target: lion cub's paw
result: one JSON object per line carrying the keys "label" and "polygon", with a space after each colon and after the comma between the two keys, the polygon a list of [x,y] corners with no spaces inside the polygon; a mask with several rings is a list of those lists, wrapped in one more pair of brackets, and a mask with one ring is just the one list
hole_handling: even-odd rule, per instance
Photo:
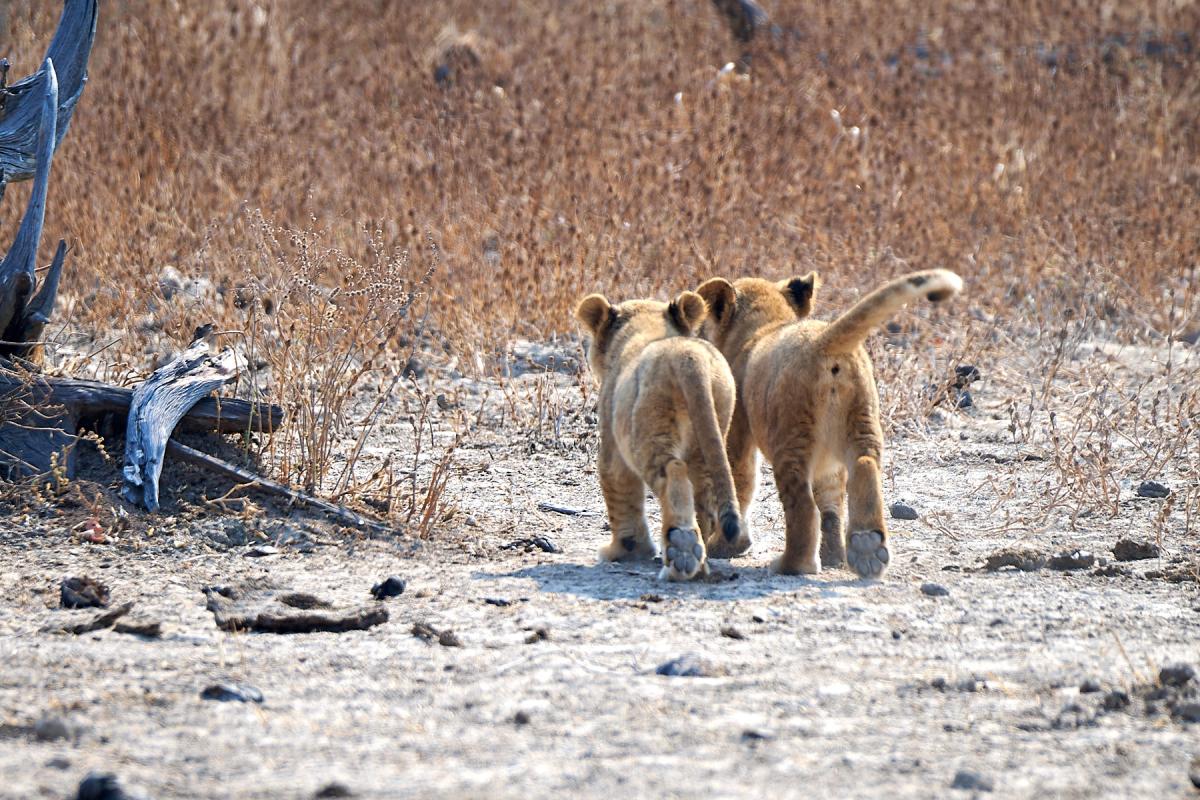
{"label": "lion cub's paw", "polygon": [[664,565],[659,575],[660,580],[682,581],[691,579],[702,571],[707,572],[706,554],[704,546],[697,532],[691,529],[679,528],[671,528],[668,532],[666,549],[664,555]]}
{"label": "lion cub's paw", "polygon": [[599,550],[599,558],[601,562],[609,562],[626,560],[645,559],[653,558],[656,554],[656,550],[653,544],[648,538],[644,539],[633,536],[626,536],[617,541],[604,546]]}
{"label": "lion cub's paw", "polygon": [[849,537],[846,557],[850,566],[863,578],[879,578],[885,571],[890,560],[890,554],[881,532],[873,530],[853,532]]}
{"label": "lion cub's paw", "polygon": [[770,574],[785,575],[805,575],[818,574],[820,571],[820,563],[816,560],[809,562],[791,562],[785,561],[784,557],[781,556],[772,561],[769,567]]}

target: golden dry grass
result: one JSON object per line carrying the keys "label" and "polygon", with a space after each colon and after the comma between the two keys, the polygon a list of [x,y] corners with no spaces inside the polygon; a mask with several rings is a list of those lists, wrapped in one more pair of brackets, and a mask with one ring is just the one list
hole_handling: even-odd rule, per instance
{"label": "golden dry grass", "polygon": [[[717,72],[744,54],[708,0],[510,3],[271,0],[198,3],[173,0],[111,0],[103,5],[88,87],[54,168],[47,233],[72,242],[65,311],[73,325],[125,336],[101,357],[145,369],[145,329],[163,330],[178,339],[209,317],[232,330],[248,327],[243,285],[259,281],[265,294],[295,290],[296,245],[255,250],[255,208],[274,226],[313,232],[350,260],[329,256],[314,274],[321,302],[351,320],[362,306],[328,296],[328,287],[362,289],[374,281],[350,265],[413,256],[391,288],[403,295],[431,263],[426,232],[442,251],[428,325],[454,349],[492,352],[514,336],[540,339],[571,328],[569,306],[586,289],[628,295],[666,295],[715,274],[780,276],[818,268],[827,282],[820,309],[839,308],[859,291],[905,268],[948,267],[965,276],[969,296],[933,326],[913,326],[910,352],[879,352],[882,378],[925,376],[968,358],[1013,386],[1012,435],[1052,434],[1049,412],[1075,410],[1092,425],[1146,424],[1147,434],[1195,444],[1195,401],[1168,366],[1115,400],[1103,391],[1105,366],[1057,371],[1086,339],[1160,343],[1200,329],[1197,262],[1200,246],[1200,7],[1140,0],[1098,3],[984,0],[976,3],[767,2],[777,29],[752,43],[749,78]],[[0,43],[21,75],[33,69],[55,24],[56,4],[16,0]],[[157,300],[158,277],[168,263],[224,289],[201,309]],[[1093,502],[1105,468],[1096,458],[1064,455],[1063,481],[1083,463],[1079,496]],[[400,330],[375,327],[355,349],[403,358]],[[919,405],[920,389],[899,380],[884,395],[889,411]],[[450,85],[436,83],[433,69],[457,30],[469,41],[449,55]],[[0,228],[11,230],[25,195],[18,186],[0,210]],[[1137,453],[1147,469],[1163,467],[1164,456]],[[922,344],[942,343],[935,368]],[[362,332],[343,321],[347,341]]]}

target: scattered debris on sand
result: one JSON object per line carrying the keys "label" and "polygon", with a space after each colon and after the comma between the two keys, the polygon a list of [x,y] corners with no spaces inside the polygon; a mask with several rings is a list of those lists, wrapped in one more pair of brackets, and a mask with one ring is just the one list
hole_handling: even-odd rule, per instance
{"label": "scattered debris on sand", "polygon": [[1152,542],[1140,542],[1126,538],[1122,538],[1114,546],[1112,551],[1116,560],[1124,562],[1158,558],[1160,554],[1159,546]]}
{"label": "scattered debris on sand", "polygon": [[108,607],[110,600],[110,593],[108,588],[102,584],[88,577],[68,577],[63,579],[60,586],[60,603],[63,608],[74,609]]}
{"label": "scattered debris on sand", "polygon": [[1036,571],[1045,567],[1047,560],[1045,556],[1035,549],[1024,547],[999,550],[987,557],[984,568],[988,571],[997,571],[1007,567],[1012,567],[1018,570],[1028,572]]}
{"label": "scattered debris on sand", "polygon": [[269,633],[343,632],[366,629],[388,621],[388,611],[380,605],[357,606],[341,609],[334,608],[333,604],[309,594],[279,589],[265,585],[260,581],[237,586],[211,586],[204,589],[207,599],[206,608],[213,613],[217,628],[228,631],[251,631]]}

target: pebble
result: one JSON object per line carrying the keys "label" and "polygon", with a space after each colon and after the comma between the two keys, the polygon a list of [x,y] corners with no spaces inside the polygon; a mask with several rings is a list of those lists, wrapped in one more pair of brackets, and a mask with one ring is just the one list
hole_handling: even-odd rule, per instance
{"label": "pebble", "polygon": [[202,699],[224,702],[232,701],[262,703],[264,698],[260,690],[250,685],[229,683],[222,683],[208,686],[200,693]]}
{"label": "pebble", "polygon": [[923,594],[933,597],[949,596],[950,592],[947,588],[939,584],[930,582],[926,582],[921,585],[920,590]]}
{"label": "pebble", "polygon": [[743,640],[747,638],[744,633],[743,633],[735,627],[731,626],[723,626],[720,631],[721,635],[727,638],[738,640]]}
{"label": "pebble", "polygon": [[90,772],[80,784],[74,800],[135,800],[135,796],[126,792],[114,774],[106,773]]}
{"label": "pebble", "polygon": [[974,406],[973,398],[970,392],[966,390],[963,390],[959,393],[956,405],[960,409],[966,409]]}
{"label": "pebble", "polygon": [[520,726],[528,725],[531,721],[530,715],[526,711],[520,710],[514,714],[512,720],[513,724]]}
{"label": "pebble", "polygon": [[1104,709],[1108,711],[1115,711],[1127,708],[1130,704],[1130,699],[1127,693],[1121,690],[1111,690],[1105,697],[1103,703]]}
{"label": "pebble", "polygon": [[349,787],[342,783],[336,781],[327,784],[316,792],[314,798],[350,798],[355,796],[353,792]]}
{"label": "pebble", "polygon": [[950,788],[956,789],[985,792],[992,792],[994,788],[993,780],[979,773],[967,770],[958,770],[955,775]]}
{"label": "pebble", "polygon": [[1194,668],[1187,664],[1180,663],[1167,666],[1161,669],[1159,675],[1159,682],[1166,686],[1183,687],[1193,680],[1196,676]]}
{"label": "pebble", "polygon": [[1138,497],[1159,499],[1167,497],[1170,493],[1170,489],[1165,485],[1156,481],[1142,481],[1135,490]]}
{"label": "pebble", "polygon": [[407,585],[405,580],[397,576],[391,576],[383,581],[373,586],[370,591],[371,595],[377,600],[382,600],[387,598],[398,597],[405,591]]}
{"label": "pebble", "polygon": [[892,504],[889,509],[891,518],[901,520],[915,520],[919,517],[918,513],[913,507],[906,504],[897,502]]}
{"label": "pebble", "polygon": [[1196,756],[1192,760],[1190,764],[1188,776],[1190,781],[1195,788],[1200,789],[1200,756]]}
{"label": "pebble", "polygon": [[55,716],[40,718],[33,726],[33,733],[36,740],[43,742],[70,739],[72,734],[70,727],[63,718]]}
{"label": "pebble", "polygon": [[1189,702],[1176,705],[1173,710],[1173,716],[1177,719],[1189,723],[1195,723],[1200,722],[1200,702]]}
{"label": "pebble", "polygon": [[1084,694],[1089,693],[1096,693],[1102,691],[1101,684],[1096,679],[1088,678],[1081,683],[1079,687],[1079,692]]}
{"label": "pebble", "polygon": [[655,671],[657,675],[676,677],[713,677],[720,674],[719,670],[710,663],[693,654],[687,654],[663,663],[657,667]]}
{"label": "pebble", "polygon": [[63,579],[60,585],[60,602],[62,607],[72,609],[102,607],[108,607],[110,600],[110,592],[106,586],[88,577],[68,577]]}

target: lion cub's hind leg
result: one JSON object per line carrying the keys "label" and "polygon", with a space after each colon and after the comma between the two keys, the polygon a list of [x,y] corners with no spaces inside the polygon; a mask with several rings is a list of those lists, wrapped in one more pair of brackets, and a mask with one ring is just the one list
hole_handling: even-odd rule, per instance
{"label": "lion cub's hind leg", "polygon": [[640,558],[652,558],[655,554],[655,546],[651,538],[644,514],[645,485],[640,476],[623,461],[620,456],[612,452],[607,459],[602,452],[600,475],[600,482],[606,505],[612,536],[611,542],[600,549],[599,557],[603,561],[613,561]]}
{"label": "lion cub's hind leg", "polygon": [[809,459],[792,456],[784,459],[772,459],[776,483],[785,514],[786,534],[784,552],[769,566],[772,573],[790,575],[819,573],[820,569],[818,554],[820,543],[817,506],[810,477]]}
{"label": "lion cub's hind leg", "polygon": [[846,564],[846,550],[843,524],[846,486],[846,473],[843,468],[817,478],[814,485],[814,495],[820,515],[821,542],[820,549],[820,560],[823,567],[840,567]]}
{"label": "lion cub's hind leg", "polygon": [[873,455],[860,455],[851,466],[848,487],[849,535],[847,539],[846,558],[851,568],[863,578],[879,578],[890,563],[890,554],[887,530],[883,517],[882,487],[878,458]]}
{"label": "lion cub's hind leg", "polygon": [[709,574],[705,548],[696,523],[693,490],[684,461],[672,458],[660,469],[655,471],[652,486],[662,506],[662,544],[663,566],[658,578],[674,581],[688,580],[699,574]]}

